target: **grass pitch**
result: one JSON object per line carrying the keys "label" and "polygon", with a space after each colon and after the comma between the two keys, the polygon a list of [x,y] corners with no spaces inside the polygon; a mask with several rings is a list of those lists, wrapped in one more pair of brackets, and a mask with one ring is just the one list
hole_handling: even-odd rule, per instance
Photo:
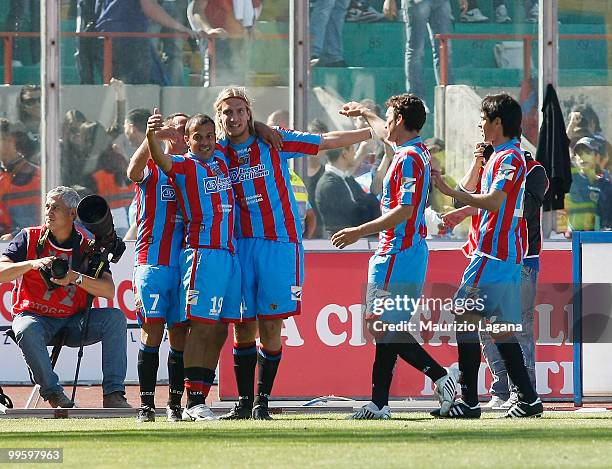
{"label": "grass pitch", "polygon": [[86,469],[97,467],[202,467],[210,468],[241,467],[265,468],[288,467],[363,467],[380,469],[390,467],[428,467],[543,468],[610,467],[612,463],[612,417],[608,414],[591,414],[550,412],[540,419],[516,420],[498,420],[491,414],[475,421],[434,420],[426,414],[396,414],[392,421],[346,421],[344,415],[279,416],[272,422],[247,421],[235,422],[220,421],[170,424],[160,417],[156,423],[138,424],[133,419],[0,420],[0,447],[62,447],[64,451],[63,467]]}

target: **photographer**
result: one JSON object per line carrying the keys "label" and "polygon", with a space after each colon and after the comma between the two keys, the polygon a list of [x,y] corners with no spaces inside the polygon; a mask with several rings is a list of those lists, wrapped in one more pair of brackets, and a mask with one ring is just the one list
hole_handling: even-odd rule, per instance
{"label": "photographer", "polygon": [[[10,282],[17,279],[13,294],[13,330],[22,353],[36,383],[40,385],[40,394],[53,407],[72,407],[73,403],[64,393],[50,362],[46,346],[55,344],[60,332],[65,331],[65,346],[76,347],[102,342],[103,404],[105,408],[130,408],[124,396],[124,381],[126,373],[126,320],[124,314],[117,308],[92,308],[89,312],[88,326],[84,326],[88,294],[113,299],[115,288],[111,273],[106,269],[98,279],[79,272],[87,272],[87,251],[90,243],[86,233],[74,225],[80,197],[73,189],[60,185],[47,194],[45,208],[45,225],[25,228],[13,240],[0,258],[0,282]],[[83,327],[87,333],[83,337]]]}

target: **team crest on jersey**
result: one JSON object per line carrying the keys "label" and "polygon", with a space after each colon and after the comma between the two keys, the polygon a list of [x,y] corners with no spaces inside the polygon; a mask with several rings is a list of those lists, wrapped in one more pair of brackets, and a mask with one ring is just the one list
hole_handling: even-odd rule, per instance
{"label": "team crest on jersey", "polygon": [[403,177],[401,181],[401,191],[404,193],[414,193],[416,189],[416,178],[408,177]]}
{"label": "team crest on jersey", "polygon": [[170,185],[162,185],[161,188],[161,200],[164,201],[175,201],[176,199],[176,193],[174,188]]}
{"label": "team crest on jersey", "polygon": [[302,287],[300,286],[291,286],[291,300],[294,301],[302,301]]}
{"label": "team crest on jersey", "polygon": [[516,168],[511,164],[506,163],[502,163],[498,171],[498,175],[497,179],[499,180],[503,180],[503,179],[512,181],[514,177],[515,171],[516,173]]}
{"label": "team crest on jersey", "polygon": [[198,290],[187,290],[186,295],[186,304],[195,306],[198,304],[199,292]]}

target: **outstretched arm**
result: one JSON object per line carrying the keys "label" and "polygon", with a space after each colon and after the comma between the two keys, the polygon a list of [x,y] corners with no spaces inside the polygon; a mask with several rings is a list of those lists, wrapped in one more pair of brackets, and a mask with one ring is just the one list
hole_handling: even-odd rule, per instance
{"label": "outstretched arm", "polygon": [[432,170],[432,179],[436,187],[444,194],[452,197],[463,204],[473,207],[488,210],[494,212],[498,210],[506,199],[506,193],[500,190],[493,190],[485,194],[471,194],[451,188],[444,181],[439,171]]}
{"label": "outstretched arm", "polygon": [[327,150],[336,148],[340,148],[352,145],[371,138],[373,136],[370,128],[364,128],[364,129],[344,131],[332,131],[321,135],[321,142],[319,150]]}

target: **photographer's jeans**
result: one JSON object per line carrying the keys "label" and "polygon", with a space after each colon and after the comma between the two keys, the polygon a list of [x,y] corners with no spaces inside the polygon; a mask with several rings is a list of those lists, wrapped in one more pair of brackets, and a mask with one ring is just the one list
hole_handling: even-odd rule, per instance
{"label": "photographer's jeans", "polygon": [[[67,332],[65,346],[80,348],[85,315],[81,313],[68,318],[53,318],[25,312],[13,317],[12,328],[25,360],[32,373],[35,382],[40,385],[40,394],[46,401],[52,394],[63,391],[58,378],[51,365],[47,345],[54,345],[53,339],[64,328]],[[89,321],[84,346],[102,342],[102,365],[103,379],[102,386],[104,395],[117,391],[125,391],[124,382],[126,374],[127,360],[126,317],[118,308],[90,308]],[[66,376],[62,379],[72,381],[73,376]]]}
{"label": "photographer's jeans", "polygon": [[[521,281],[522,332],[514,333],[520,345],[532,386],[536,389],[535,362],[534,315],[534,311],[538,271],[522,265]],[[490,392],[492,396],[497,396],[504,400],[508,399],[511,391],[515,390],[509,378],[503,361],[496,346],[487,332],[480,332],[483,353],[493,377]]]}

